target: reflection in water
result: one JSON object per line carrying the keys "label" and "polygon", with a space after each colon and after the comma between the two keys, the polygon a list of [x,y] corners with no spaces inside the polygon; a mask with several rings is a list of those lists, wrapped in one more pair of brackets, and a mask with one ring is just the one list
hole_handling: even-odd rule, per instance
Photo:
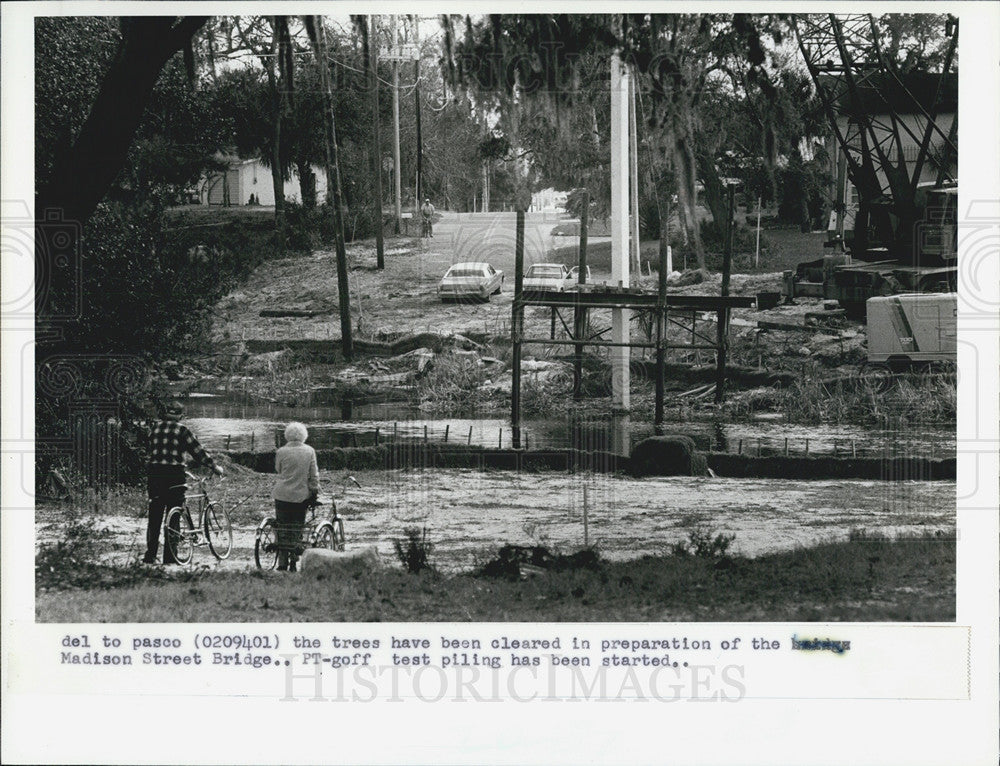
{"label": "reflection in water", "polygon": [[612,416],[609,428],[611,435],[611,447],[610,451],[614,454],[626,456],[631,455],[631,421],[630,417],[627,413],[623,414],[616,413]]}
{"label": "reflection in water", "polygon": [[[189,423],[208,448],[244,450],[270,450],[278,434],[291,419],[305,422],[310,430],[310,443],[317,448],[374,445],[377,428],[381,442],[390,438],[423,439],[426,431],[428,440],[492,447],[513,445],[509,419],[501,417],[432,419],[415,407],[389,403],[361,405],[344,399],[339,406],[296,408],[277,405],[251,406],[211,397],[197,397],[188,401]],[[953,457],[955,446],[955,428],[869,429],[853,426],[802,426],[773,421],[729,423],[706,421],[666,421],[661,433],[691,436],[699,449],[764,454],[784,453],[786,446],[790,454],[818,454]],[[573,448],[592,452],[605,450],[627,455],[636,442],[654,434],[652,423],[624,415],[617,418],[568,413],[564,417],[523,421],[521,427],[521,445],[530,449]]]}

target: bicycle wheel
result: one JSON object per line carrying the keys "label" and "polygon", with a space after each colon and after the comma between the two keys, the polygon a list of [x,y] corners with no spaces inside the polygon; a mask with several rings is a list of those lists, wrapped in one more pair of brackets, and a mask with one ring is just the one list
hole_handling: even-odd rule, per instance
{"label": "bicycle wheel", "polygon": [[314,543],[312,547],[331,550],[343,550],[342,542],[339,539],[334,525],[329,522],[324,522],[319,527],[316,532]]}
{"label": "bicycle wheel", "polygon": [[194,530],[189,517],[184,508],[179,506],[171,509],[166,517],[165,545],[168,550],[168,557],[172,557],[177,563],[186,564],[190,562],[193,556],[194,548]]}
{"label": "bicycle wheel", "polygon": [[338,551],[343,551],[345,548],[345,541],[343,525],[342,521],[338,517],[333,523],[329,522],[325,522],[321,524],[316,533],[314,547]]}
{"label": "bicycle wheel", "polygon": [[267,518],[258,529],[255,543],[254,556],[258,568],[272,570],[277,566],[278,552],[276,521],[272,518]]}
{"label": "bicycle wheel", "polygon": [[231,554],[233,539],[231,521],[228,513],[220,503],[211,503],[205,508],[204,519],[204,525],[206,537],[211,551],[219,560],[225,559]]}

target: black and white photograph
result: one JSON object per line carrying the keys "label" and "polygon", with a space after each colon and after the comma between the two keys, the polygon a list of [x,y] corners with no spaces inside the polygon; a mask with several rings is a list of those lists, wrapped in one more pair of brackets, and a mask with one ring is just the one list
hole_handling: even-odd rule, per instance
{"label": "black and white photograph", "polygon": [[[601,711],[587,705],[578,734],[540,735],[553,701],[653,701],[631,724],[649,738],[665,711],[712,750],[697,763],[898,763],[935,762],[946,743],[929,743],[931,707],[877,724],[861,707],[923,700],[955,718],[961,703],[977,703],[964,731],[983,732],[984,689],[973,677],[996,677],[998,268],[1000,240],[996,35],[997,10],[966,3],[795,4],[584,5],[507,14],[488,4],[190,3],[45,4],[15,14],[5,2],[3,257],[5,691],[29,705],[41,678],[61,710],[86,693],[137,716],[128,699],[279,705],[281,721],[349,713],[338,755],[299,743],[229,751],[249,762],[627,763],[626,711],[616,707],[605,744],[597,747]],[[788,730],[817,703],[829,715],[850,699],[859,730],[819,752],[753,742],[744,760],[712,730],[750,731],[745,699],[789,711]],[[521,720],[525,736],[474,737],[484,698],[507,702],[502,720]],[[423,721],[456,708],[451,744],[405,746]],[[181,758],[172,741],[156,752],[126,738],[111,763]],[[65,741],[21,744],[14,761],[66,759]],[[997,744],[980,737],[954,750],[976,763]],[[408,702],[402,707],[285,705],[302,701]],[[388,740],[354,726],[386,714]],[[406,710],[443,700],[478,704],[425,710],[406,722]],[[656,702],[707,700],[726,704],[662,708]],[[646,741],[636,760],[663,760]],[[262,706],[243,725],[266,726]]]}
{"label": "black and white photograph", "polygon": [[36,614],[41,621],[396,621],[953,620],[955,615],[955,474],[959,20],[952,15],[908,14],[63,17],[35,19],[36,211],[47,211],[38,245],[52,261],[37,303]]}

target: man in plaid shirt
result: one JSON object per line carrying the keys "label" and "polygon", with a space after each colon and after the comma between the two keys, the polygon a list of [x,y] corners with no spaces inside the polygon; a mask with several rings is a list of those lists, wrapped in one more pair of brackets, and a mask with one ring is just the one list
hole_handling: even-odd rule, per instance
{"label": "man in plaid shirt", "polygon": [[[183,415],[183,407],[178,401],[168,405],[162,417],[151,430],[149,448],[148,483],[149,505],[147,535],[147,547],[143,562],[150,564],[155,564],[159,545],[159,537],[164,515],[168,509],[183,505],[185,488],[185,454],[190,454],[195,461],[210,468],[219,476],[223,476],[223,471],[203,448],[188,428],[179,422]],[[168,546],[164,544],[163,564],[176,563]]]}

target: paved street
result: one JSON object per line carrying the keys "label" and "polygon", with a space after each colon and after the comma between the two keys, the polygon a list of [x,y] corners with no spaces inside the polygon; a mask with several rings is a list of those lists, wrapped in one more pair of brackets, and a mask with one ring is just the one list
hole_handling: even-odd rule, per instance
{"label": "paved street", "polygon": [[[445,212],[434,228],[434,238],[428,242],[423,266],[428,272],[442,274],[453,263],[465,261],[486,261],[505,274],[505,290],[513,289],[516,216],[515,212],[459,213]],[[525,215],[525,266],[546,260],[554,244],[551,232],[558,224],[566,220],[559,212],[538,212]],[[575,242],[575,238],[558,237],[555,247]]]}

